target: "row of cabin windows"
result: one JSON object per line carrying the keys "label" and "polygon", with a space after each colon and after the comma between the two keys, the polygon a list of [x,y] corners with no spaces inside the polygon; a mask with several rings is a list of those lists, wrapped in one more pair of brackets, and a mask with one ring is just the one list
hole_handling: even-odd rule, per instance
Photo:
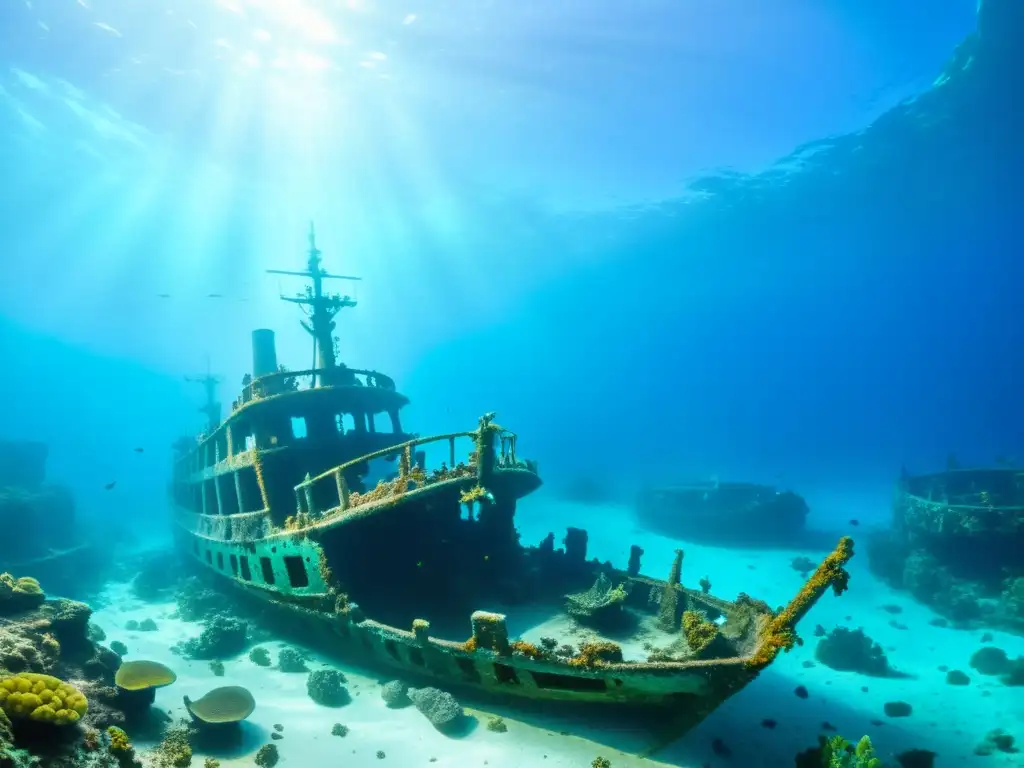
{"label": "row of cabin windows", "polygon": [[263,500],[254,468],[248,467],[234,473],[224,474],[209,478],[198,483],[178,483],[174,489],[174,498],[177,505],[195,512],[209,515],[257,512],[263,510]]}
{"label": "row of cabin windows", "polygon": [[[229,457],[226,429],[222,430],[204,449],[196,452],[193,461],[192,471],[198,471],[213,466]],[[333,416],[333,431],[339,435],[343,436],[356,431],[377,432],[376,414],[370,413],[363,414],[339,413]],[[233,434],[241,436],[245,432],[240,445],[237,437],[233,442],[231,453],[253,450],[257,445],[257,435],[249,428],[244,428],[240,422],[232,425]],[[300,440],[309,437],[307,417],[296,416],[290,418],[291,439]],[[266,442],[270,445],[280,445],[282,440],[280,435],[270,435]],[[392,416],[392,432],[401,431],[396,416]]]}
{"label": "row of cabin windows", "polygon": [[[309,586],[309,578],[303,558],[298,555],[290,555],[282,557],[290,587],[298,589]],[[239,577],[244,581],[249,582],[254,581],[248,555],[238,555],[231,553],[229,557],[229,563],[232,576]],[[263,583],[274,587],[276,581],[276,575],[270,557],[262,556],[258,558]],[[224,553],[217,551],[216,556],[216,570],[225,572]],[[212,550],[207,548],[204,553],[207,565],[214,566],[214,554]],[[201,550],[199,539],[194,539],[194,551],[196,556],[200,556]]]}

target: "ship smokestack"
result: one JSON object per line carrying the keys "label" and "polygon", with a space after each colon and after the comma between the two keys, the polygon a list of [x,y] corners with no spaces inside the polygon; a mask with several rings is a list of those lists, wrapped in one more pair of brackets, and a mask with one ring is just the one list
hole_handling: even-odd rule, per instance
{"label": "ship smokestack", "polygon": [[267,329],[257,329],[252,332],[252,364],[253,370],[252,375],[254,379],[277,372],[278,368],[274,330]]}

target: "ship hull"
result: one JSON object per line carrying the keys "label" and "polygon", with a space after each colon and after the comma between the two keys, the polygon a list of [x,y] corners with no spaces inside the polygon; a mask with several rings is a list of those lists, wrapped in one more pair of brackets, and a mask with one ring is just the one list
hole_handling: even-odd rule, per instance
{"label": "ship hull", "polygon": [[[663,708],[691,712],[696,722],[757,676],[740,658],[703,667],[679,668],[672,664],[635,663],[588,669],[567,667],[564,663],[539,661],[480,650],[466,651],[463,643],[432,638],[423,642],[411,631],[369,619],[359,621],[335,612],[328,593],[305,595],[285,594],[262,585],[248,584],[209,565],[204,548],[213,543],[179,528],[177,536],[179,548],[247,603],[294,637],[328,655],[405,679],[413,678],[434,685],[459,688],[503,700],[576,702],[617,706]],[[228,545],[227,551],[240,558],[253,552],[280,545],[269,541]]]}

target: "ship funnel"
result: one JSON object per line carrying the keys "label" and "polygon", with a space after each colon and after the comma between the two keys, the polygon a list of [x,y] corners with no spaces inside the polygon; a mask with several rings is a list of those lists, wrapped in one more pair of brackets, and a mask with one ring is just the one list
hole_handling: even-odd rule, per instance
{"label": "ship funnel", "polygon": [[278,371],[275,337],[274,331],[269,329],[257,329],[252,332],[252,377],[256,379]]}

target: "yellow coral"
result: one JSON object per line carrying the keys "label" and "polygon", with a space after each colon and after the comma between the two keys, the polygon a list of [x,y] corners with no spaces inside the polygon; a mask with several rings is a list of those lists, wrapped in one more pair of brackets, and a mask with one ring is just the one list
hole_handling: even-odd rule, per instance
{"label": "yellow coral", "polygon": [[73,724],[86,714],[88,707],[86,697],[74,687],[53,676],[33,673],[24,673],[0,679],[0,708],[10,716],[26,718],[61,725]]}
{"label": "yellow coral", "polygon": [[472,488],[462,493],[460,497],[460,504],[470,504],[486,497],[489,492],[478,484]]}
{"label": "yellow coral", "polygon": [[128,736],[124,730],[115,726],[110,726],[107,730],[110,740],[110,750],[114,752],[130,752],[133,748]]}
{"label": "yellow coral", "polygon": [[38,581],[31,577],[22,577],[17,579],[14,585],[13,591],[18,593],[30,595],[42,595],[43,592]]}
{"label": "yellow coral", "polygon": [[569,664],[573,666],[590,668],[610,663],[619,663],[623,661],[622,649],[618,644],[607,641],[601,641],[582,644],[578,655],[569,660]]}
{"label": "yellow coral", "polygon": [[534,644],[522,640],[518,640],[511,643],[511,649],[515,652],[527,657],[535,660],[544,658],[546,654]]}
{"label": "yellow coral", "polygon": [[714,640],[718,633],[718,628],[713,622],[707,621],[703,613],[696,611],[684,611],[681,625],[688,644],[693,653],[698,654],[703,650]]}
{"label": "yellow coral", "polygon": [[843,537],[833,552],[827,556],[797,595],[783,610],[769,621],[762,633],[760,646],[757,651],[746,663],[749,668],[759,671],[772,663],[781,651],[789,651],[798,642],[794,627],[830,586],[838,597],[848,588],[849,574],[844,567],[854,553],[851,537]]}

